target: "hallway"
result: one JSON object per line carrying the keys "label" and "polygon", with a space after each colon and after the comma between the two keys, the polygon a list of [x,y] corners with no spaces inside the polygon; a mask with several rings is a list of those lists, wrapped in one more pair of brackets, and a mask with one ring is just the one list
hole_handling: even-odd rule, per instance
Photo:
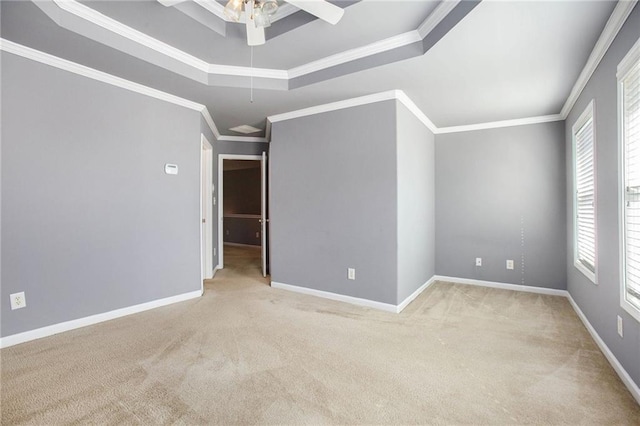
{"label": "hallway", "polygon": [[263,278],[261,270],[261,248],[258,246],[240,246],[224,244],[224,269],[217,271],[214,278],[209,280],[205,280],[205,291],[209,285],[228,283],[237,280],[239,285],[242,283],[261,283],[269,285],[269,277]]}

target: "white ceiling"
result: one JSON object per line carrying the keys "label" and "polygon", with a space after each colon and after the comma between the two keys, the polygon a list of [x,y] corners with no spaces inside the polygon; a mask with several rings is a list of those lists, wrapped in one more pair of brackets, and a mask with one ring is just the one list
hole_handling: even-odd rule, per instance
{"label": "white ceiling", "polygon": [[[266,116],[321,104],[394,89],[402,89],[438,127],[453,126],[555,114],[559,112],[615,5],[613,1],[489,1],[485,0],[463,17],[429,50],[394,59],[383,66],[369,61],[371,68],[349,71],[334,78],[328,73],[320,82],[289,90],[255,90],[253,103],[249,103],[249,90],[244,87],[226,87],[223,83],[206,84],[173,72],[58,26],[40,9],[27,2],[1,2],[2,37],[12,41],[207,105],[222,134],[234,134],[226,129],[246,123],[263,129]],[[318,20],[311,19],[267,41],[266,45],[254,49],[254,64],[260,67],[287,69],[334,54],[416,29],[440,5],[439,1],[364,0],[346,7],[344,19],[335,27]],[[229,24],[226,39],[178,11],[151,1],[86,2],[89,7],[209,63],[229,65],[247,65],[247,48],[241,33],[232,29],[236,24]],[[274,24],[298,21],[304,12],[298,12]]]}

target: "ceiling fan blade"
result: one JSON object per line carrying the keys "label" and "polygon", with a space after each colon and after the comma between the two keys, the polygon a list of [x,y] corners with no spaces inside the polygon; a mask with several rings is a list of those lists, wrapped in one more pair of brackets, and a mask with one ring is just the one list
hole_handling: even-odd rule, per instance
{"label": "ceiling fan blade", "polygon": [[161,4],[167,7],[170,7],[175,5],[181,3],[185,2],[187,0],[158,0]]}
{"label": "ceiling fan blade", "polygon": [[334,25],[338,23],[344,14],[344,10],[337,6],[324,0],[284,0],[286,1],[294,6],[307,12],[325,21]]}
{"label": "ceiling fan blade", "polygon": [[265,32],[263,27],[256,27],[255,23],[255,19],[252,19],[254,2],[255,1],[251,0],[246,4],[245,17],[247,33],[247,41],[249,46],[253,46],[262,45],[266,43],[265,36]]}

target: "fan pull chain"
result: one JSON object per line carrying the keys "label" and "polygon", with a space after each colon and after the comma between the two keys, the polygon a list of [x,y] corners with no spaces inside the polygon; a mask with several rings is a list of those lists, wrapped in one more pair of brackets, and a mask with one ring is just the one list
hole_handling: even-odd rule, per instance
{"label": "fan pull chain", "polygon": [[251,67],[250,82],[250,103],[254,103],[253,94],[253,79],[254,75],[253,68],[253,46],[251,46],[250,51],[250,63]]}

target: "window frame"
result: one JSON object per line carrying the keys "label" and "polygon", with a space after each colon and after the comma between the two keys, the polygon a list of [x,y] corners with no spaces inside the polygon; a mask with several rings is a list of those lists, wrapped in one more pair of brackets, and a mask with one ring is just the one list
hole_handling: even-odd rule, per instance
{"label": "window frame", "polygon": [[[598,263],[597,200],[597,172],[596,149],[596,132],[595,107],[595,100],[591,100],[572,127],[572,165],[573,169],[572,173],[573,181],[572,194],[573,202],[573,266],[589,279],[594,285],[598,284]],[[592,121],[593,147],[593,165],[594,183],[593,187],[594,199],[594,270],[593,272],[579,261],[578,236],[578,213],[577,178],[577,152],[576,135],[590,119]]]}
{"label": "window frame", "polygon": [[640,309],[627,300],[626,271],[626,218],[625,214],[626,184],[625,147],[624,124],[624,94],[623,81],[640,60],[640,40],[638,40],[618,65],[616,77],[617,79],[617,105],[618,149],[618,171],[619,179],[618,186],[619,240],[620,247],[619,251],[620,275],[620,305],[624,310],[640,323]]}

